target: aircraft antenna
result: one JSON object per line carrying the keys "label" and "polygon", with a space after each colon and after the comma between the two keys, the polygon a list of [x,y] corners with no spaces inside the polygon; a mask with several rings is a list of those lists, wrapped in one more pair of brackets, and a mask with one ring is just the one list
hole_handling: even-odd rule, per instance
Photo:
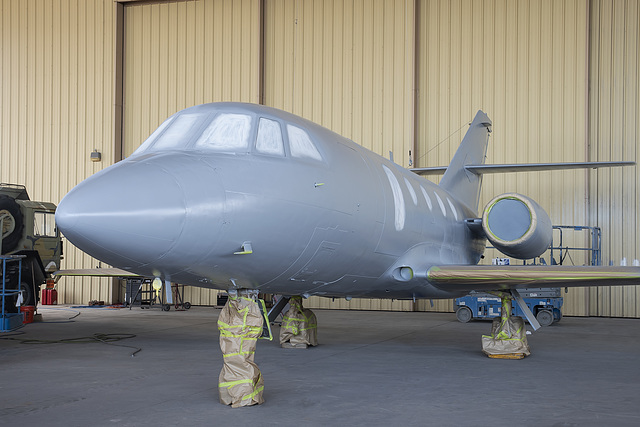
{"label": "aircraft antenna", "polygon": [[416,159],[416,165],[426,156],[432,151],[437,148],[441,145],[446,141],[447,141],[454,135],[461,131],[465,126],[469,126],[471,124],[468,122],[464,122],[458,129],[454,131],[443,139],[440,142],[430,149],[425,153],[423,155]]}

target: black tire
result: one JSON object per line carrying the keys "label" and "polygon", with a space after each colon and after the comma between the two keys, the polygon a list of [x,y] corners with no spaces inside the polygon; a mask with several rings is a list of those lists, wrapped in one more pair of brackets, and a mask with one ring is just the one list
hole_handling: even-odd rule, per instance
{"label": "black tire", "polygon": [[553,323],[554,319],[554,316],[552,312],[548,310],[541,310],[537,313],[536,318],[541,326],[549,326]]}
{"label": "black tire", "polygon": [[191,308],[191,303],[189,302],[185,302],[183,305],[183,307],[187,310]]}
{"label": "black tire", "polygon": [[20,285],[20,291],[22,292],[23,300],[23,305],[30,306],[35,306],[36,304],[34,292],[33,287],[29,282],[23,280]]}
{"label": "black tire", "polygon": [[5,254],[13,250],[21,239],[23,227],[24,226],[22,214],[19,206],[13,198],[5,195],[0,195],[0,215],[7,215],[4,221],[2,230],[0,230],[3,236],[2,243],[2,253]]}
{"label": "black tire", "polygon": [[472,318],[473,317],[471,309],[465,306],[460,306],[456,312],[456,316],[459,321],[463,323],[465,323],[469,322]]}
{"label": "black tire", "polygon": [[168,304],[164,304],[162,307],[162,310],[165,311],[170,311],[170,307],[172,307]]}
{"label": "black tire", "polygon": [[555,322],[559,322],[562,318],[562,311],[561,313],[560,309],[554,308],[553,312],[554,314],[554,320]]}

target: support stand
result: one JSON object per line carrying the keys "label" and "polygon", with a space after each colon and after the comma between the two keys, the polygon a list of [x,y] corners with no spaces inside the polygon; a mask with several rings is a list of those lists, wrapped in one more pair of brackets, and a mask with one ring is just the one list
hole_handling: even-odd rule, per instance
{"label": "support stand", "polygon": [[289,300],[290,308],[283,316],[283,321],[280,332],[280,343],[283,348],[306,348],[309,346],[317,346],[317,320],[315,315],[311,310],[302,308],[302,298],[299,296],[294,296]]}
{"label": "support stand", "polygon": [[504,292],[497,293],[501,298],[502,307],[501,310],[501,317],[493,319],[491,335],[487,336],[483,335],[482,340],[483,352],[492,358],[521,359],[531,354],[527,341],[525,323],[521,317],[511,316],[511,304],[512,296]]}
{"label": "support stand", "polygon": [[272,307],[268,314],[268,320],[271,324],[272,323],[276,320],[277,317],[282,311],[290,300],[290,297],[282,296],[278,299],[278,300],[276,304]]}
{"label": "support stand", "polygon": [[229,299],[223,308],[218,320],[218,328],[220,332],[220,345],[223,355],[223,366],[219,376],[219,394],[220,402],[225,405],[230,405],[234,408],[264,403],[263,394],[264,384],[261,372],[254,361],[254,356],[258,338],[262,335],[263,325],[266,320],[266,316],[260,308],[259,304],[265,303],[257,298],[257,291],[243,290],[241,291],[229,291]]}

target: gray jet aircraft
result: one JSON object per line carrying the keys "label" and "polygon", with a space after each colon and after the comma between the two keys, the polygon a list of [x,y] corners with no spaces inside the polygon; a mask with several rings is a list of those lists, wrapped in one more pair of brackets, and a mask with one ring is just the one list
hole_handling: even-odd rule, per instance
{"label": "gray jet aircraft", "polygon": [[479,217],[477,208],[483,173],[507,171],[626,165],[634,162],[519,165],[483,165],[492,124],[485,113],[478,111],[439,186],[325,128],[297,116],[266,106],[238,103],[215,103],[190,107],[169,117],[131,156],[86,179],[65,196],[55,213],[58,226],[72,243],[95,258],[133,274],[200,287],[230,290],[245,289],[284,295],[410,299],[460,297],[472,290],[514,290],[526,287],[582,286],[640,284],[640,267],[478,266],[487,240],[509,256],[526,259],[541,255],[551,243],[551,222],[542,208],[529,198],[518,194],[500,195],[490,202]]}

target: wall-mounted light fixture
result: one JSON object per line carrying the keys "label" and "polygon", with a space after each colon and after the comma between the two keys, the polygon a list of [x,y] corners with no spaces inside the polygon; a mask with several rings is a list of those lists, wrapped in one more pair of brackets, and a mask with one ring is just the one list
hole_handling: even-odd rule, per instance
{"label": "wall-mounted light fixture", "polygon": [[92,162],[97,162],[101,161],[101,154],[97,149],[93,149],[95,150],[91,153],[90,158]]}

